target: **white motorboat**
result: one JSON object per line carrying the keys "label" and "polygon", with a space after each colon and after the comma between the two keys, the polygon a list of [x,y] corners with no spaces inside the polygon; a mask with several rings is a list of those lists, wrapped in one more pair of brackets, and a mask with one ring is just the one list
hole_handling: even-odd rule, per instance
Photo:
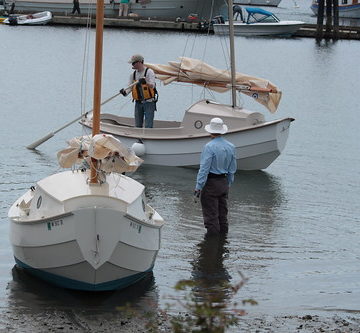
{"label": "white motorboat", "polygon": [[[94,102],[94,128],[91,136],[76,138],[69,141],[69,147],[57,153],[60,166],[74,169],[52,175],[41,180],[14,203],[10,209],[8,215],[10,222],[10,238],[17,266],[51,283],[65,288],[94,291],[110,290],[124,288],[146,276],[153,268],[160,247],[161,231],[164,221],[152,207],[147,204],[143,185],[121,173],[135,171],[142,161],[138,157],[113,136],[98,134],[98,122],[100,109],[102,42],[103,10],[103,0],[97,0],[97,19]],[[73,165],[80,164],[79,168],[75,169]]]}
{"label": "white motorboat", "polygon": [[240,5],[257,6],[265,6],[276,7],[280,4],[281,0],[236,0],[234,3],[234,5]]}
{"label": "white motorboat", "polygon": [[52,20],[52,13],[49,11],[42,11],[44,12],[40,12],[32,14],[15,16],[15,15],[10,16],[2,22],[5,24],[14,25],[44,25],[48,23]]}
{"label": "white motorboat", "polygon": [[[147,19],[148,17],[161,19],[162,18],[172,18],[174,19],[178,17],[187,18],[189,14],[196,13],[199,18],[209,18],[212,4],[214,4],[213,15],[220,14],[220,9],[224,4],[224,0],[174,0],[170,1],[166,0],[131,0],[129,4],[130,5],[129,12],[136,16],[143,17]],[[21,12],[34,12],[38,11],[49,10],[57,15],[68,15],[72,13],[73,5],[73,0],[16,0],[14,10]],[[119,1],[109,0],[104,0],[105,17],[118,17],[119,9]],[[81,14],[87,15],[89,11],[93,11],[95,2],[90,0],[79,0],[80,4]],[[10,8],[11,0],[5,0],[5,6]]]}
{"label": "white motorboat", "polygon": [[[360,18],[360,3],[356,0],[340,0],[338,4],[339,17],[346,18]],[[311,9],[314,13],[316,16],[318,12],[319,3],[318,5],[318,0],[314,0],[311,5]],[[326,4],[325,6],[324,12],[326,15]]]}
{"label": "white motorboat", "polygon": [[[234,34],[240,36],[291,36],[303,26],[305,22],[299,21],[286,21],[280,20],[277,16],[270,12],[260,8],[246,8],[247,16],[243,21],[234,21]],[[225,35],[229,33],[229,22],[213,23],[214,34]]]}
{"label": "white motorboat", "polygon": [[[280,154],[284,148],[288,137],[290,125],[294,118],[284,118],[273,121],[266,121],[263,114],[247,110],[236,106],[236,92],[239,91],[253,98],[258,102],[267,107],[271,112],[275,112],[280,101],[281,91],[273,84],[267,80],[253,77],[235,72],[234,59],[233,34],[230,34],[231,64],[231,71],[225,70],[219,70],[199,60],[182,57],[179,62],[171,62],[167,65],[145,64],[153,69],[158,79],[166,84],[172,82],[184,82],[196,84],[218,92],[232,91],[232,105],[220,104],[210,100],[203,100],[196,103],[186,110],[182,122],[159,120],[154,120],[154,128],[134,128],[134,119],[113,114],[101,114],[100,132],[111,134],[118,138],[127,145],[133,147],[137,154],[143,158],[145,164],[169,166],[198,167],[202,148],[209,138],[204,126],[214,117],[221,117],[229,127],[229,131],[224,137],[236,146],[237,169],[242,170],[257,170],[267,168]],[[81,119],[81,124],[87,128],[92,128],[92,118],[88,116]],[[229,5],[229,17],[233,18],[232,5]]]}

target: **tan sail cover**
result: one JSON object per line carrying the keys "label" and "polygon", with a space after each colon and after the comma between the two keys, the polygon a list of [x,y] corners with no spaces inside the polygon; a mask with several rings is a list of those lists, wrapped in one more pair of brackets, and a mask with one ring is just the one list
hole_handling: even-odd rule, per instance
{"label": "tan sail cover", "polygon": [[[166,85],[174,81],[181,82],[186,82],[199,85],[218,92],[225,92],[231,90],[231,73],[227,70],[221,70],[211,66],[200,60],[186,57],[180,57],[180,62],[169,61],[167,65],[159,64],[146,64],[146,66],[154,70],[156,77]],[[268,80],[254,77],[240,73],[236,73],[236,78],[237,90],[253,98],[258,102],[265,106],[269,111],[273,113],[277,110],[281,97],[281,91],[273,84]]]}
{"label": "tan sail cover", "polygon": [[111,135],[103,134],[98,134],[93,137],[89,136],[76,137],[68,141],[68,147],[58,152],[57,156],[60,166],[64,168],[69,168],[76,164],[80,164],[85,161],[90,164],[90,158],[95,158],[100,162],[97,168],[107,173],[114,172],[118,173],[127,172],[133,172],[140,166],[143,160],[136,156],[134,152],[126,147],[122,142]]}

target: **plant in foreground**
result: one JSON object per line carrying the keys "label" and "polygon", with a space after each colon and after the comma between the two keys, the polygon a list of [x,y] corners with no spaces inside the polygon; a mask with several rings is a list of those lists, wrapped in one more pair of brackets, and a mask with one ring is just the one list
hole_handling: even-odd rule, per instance
{"label": "plant in foreground", "polygon": [[[237,284],[223,283],[213,290],[204,290],[201,280],[181,280],[175,285],[175,290],[182,291],[188,290],[187,294],[182,300],[176,299],[184,311],[176,315],[171,315],[172,306],[169,303],[166,310],[157,310],[157,312],[149,312],[141,315],[129,306],[123,307],[118,309],[125,311],[131,318],[140,317],[146,321],[146,327],[148,331],[156,333],[164,331],[169,332],[169,328],[163,325],[163,321],[169,322],[173,333],[224,333],[227,328],[237,325],[241,316],[245,315],[245,310],[238,308],[239,304],[231,300],[248,280],[239,272],[241,279]],[[246,299],[241,301],[242,305],[250,304],[251,305],[257,305],[256,301],[252,299]],[[224,298],[224,290],[228,295]],[[200,291],[201,297],[198,296]]]}

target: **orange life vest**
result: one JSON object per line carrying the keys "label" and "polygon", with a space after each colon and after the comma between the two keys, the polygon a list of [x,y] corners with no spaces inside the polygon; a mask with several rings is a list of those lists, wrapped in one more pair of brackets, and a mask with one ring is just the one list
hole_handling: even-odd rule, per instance
{"label": "orange life vest", "polygon": [[[142,84],[138,83],[132,87],[132,94],[133,100],[138,101],[145,101],[150,99],[154,99],[155,102],[156,96],[157,95],[156,88],[152,88],[147,84]],[[136,72],[135,70],[133,76],[133,82],[137,81],[135,78]],[[147,72],[149,68],[146,68],[144,76],[146,77]]]}

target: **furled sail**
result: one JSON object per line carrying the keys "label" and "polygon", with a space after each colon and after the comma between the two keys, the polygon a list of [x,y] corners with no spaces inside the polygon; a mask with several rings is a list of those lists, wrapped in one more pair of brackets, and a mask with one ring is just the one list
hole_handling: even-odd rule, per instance
{"label": "furled sail", "polygon": [[[167,64],[146,64],[146,66],[154,70],[156,77],[166,85],[172,82],[186,82],[199,85],[218,92],[225,92],[231,90],[231,71],[218,69],[200,60],[186,57],[180,57],[180,62],[171,61]],[[240,73],[236,73],[236,85],[237,90],[253,98],[258,102],[265,106],[269,111],[273,113],[277,110],[281,97],[281,92],[276,86],[266,79],[259,78]]]}
{"label": "furled sail", "polygon": [[75,137],[68,141],[68,147],[58,152],[57,156],[60,166],[65,168],[69,168],[76,164],[81,164],[85,161],[89,166],[91,162],[90,159],[94,158],[100,161],[97,168],[107,173],[114,172],[118,173],[129,172],[133,172],[139,167],[143,160],[136,156],[136,155],[132,150],[127,148],[122,142],[111,135],[103,134],[98,134],[93,137],[89,136]]}

